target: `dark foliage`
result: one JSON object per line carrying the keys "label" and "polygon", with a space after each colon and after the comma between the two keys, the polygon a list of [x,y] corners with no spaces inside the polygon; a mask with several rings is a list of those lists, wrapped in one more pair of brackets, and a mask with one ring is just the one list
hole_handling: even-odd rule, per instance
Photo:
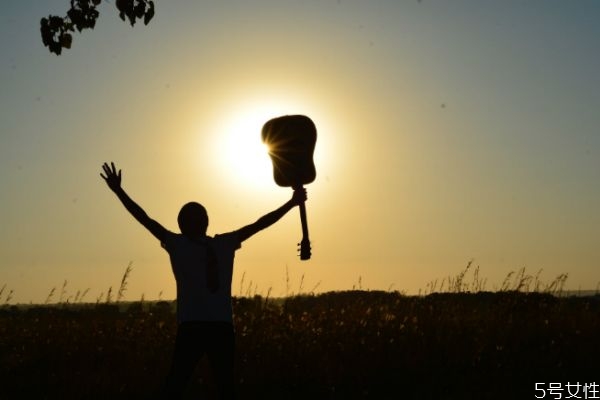
{"label": "dark foliage", "polygon": [[[41,19],[41,35],[44,46],[48,47],[50,52],[60,56],[63,48],[71,49],[72,40],[72,33],[77,29],[78,33],[85,29],[93,29],[99,16],[97,8],[100,4],[102,0],[70,0],[71,7],[67,12],[66,17],[52,16]],[[116,0],[116,6],[119,12],[120,17],[124,22],[127,18],[133,27],[137,19],[143,20],[146,26],[154,16],[154,2],[151,0]]]}
{"label": "dark foliage", "polygon": [[[236,377],[240,399],[465,399],[506,399],[535,398],[535,382],[599,382],[597,361],[600,357],[600,297],[576,298],[559,298],[544,294],[511,292],[467,294],[434,294],[424,297],[406,297],[397,293],[352,291],[274,300],[259,297],[234,299],[237,350]],[[175,318],[171,302],[80,306],[73,305],[19,309],[15,307],[0,309],[0,398],[94,399],[119,398],[150,398],[159,387],[168,368],[175,334]],[[189,392],[190,398],[214,394],[210,372],[203,360]]]}

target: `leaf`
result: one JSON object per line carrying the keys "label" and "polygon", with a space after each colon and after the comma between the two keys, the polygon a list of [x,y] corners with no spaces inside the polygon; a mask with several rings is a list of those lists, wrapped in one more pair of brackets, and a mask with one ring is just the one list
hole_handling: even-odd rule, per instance
{"label": "leaf", "polygon": [[[69,32],[73,32],[95,27],[99,13],[95,8],[102,3],[102,0],[70,0],[71,8],[67,11],[67,15],[63,18],[51,15],[46,18],[41,18],[40,23],[40,31],[44,46],[48,47],[50,52],[60,55],[63,48],[71,48],[73,37]],[[143,19],[146,26],[153,18],[155,14],[155,8],[154,1],[150,0],[114,0],[119,13],[119,17],[124,21],[128,20],[132,27],[133,27],[138,19]]]}
{"label": "leaf", "polygon": [[144,24],[147,25],[154,16],[155,12],[154,7],[154,3],[153,1],[149,1],[149,5],[148,10],[147,10],[145,15],[144,16]]}
{"label": "leaf", "polygon": [[70,50],[72,42],[72,38],[71,34],[67,33],[64,33],[61,37],[61,46],[66,48]]}
{"label": "leaf", "polygon": [[127,0],[116,0],[116,6],[117,8],[120,12],[124,12],[127,7]]}
{"label": "leaf", "polygon": [[52,35],[52,33],[49,27],[48,23],[48,19],[44,18],[42,18],[40,22],[40,28],[42,39],[44,46],[48,47],[50,43]]}
{"label": "leaf", "polygon": [[49,47],[50,52],[57,54],[55,55],[60,55],[62,51],[62,47],[59,42],[54,41],[50,43],[48,47]]}
{"label": "leaf", "polygon": [[134,12],[136,17],[141,19],[144,15],[146,6],[145,3],[140,1],[134,8]]}
{"label": "leaf", "polygon": [[134,11],[135,10],[131,9],[127,11],[126,14],[129,20],[132,27],[135,25],[136,20],[135,16]]}
{"label": "leaf", "polygon": [[71,8],[67,13],[67,15],[71,21],[75,26],[80,33],[86,26],[86,23],[84,17],[84,15],[82,11],[77,9]]}
{"label": "leaf", "polygon": [[88,24],[87,22],[88,27],[92,29],[95,27],[98,16],[99,18],[99,13],[98,11],[94,9],[90,9],[88,13],[87,14],[87,18]]}
{"label": "leaf", "polygon": [[57,30],[62,26],[64,21],[63,18],[55,16],[50,16],[49,19],[49,25],[52,30]]}

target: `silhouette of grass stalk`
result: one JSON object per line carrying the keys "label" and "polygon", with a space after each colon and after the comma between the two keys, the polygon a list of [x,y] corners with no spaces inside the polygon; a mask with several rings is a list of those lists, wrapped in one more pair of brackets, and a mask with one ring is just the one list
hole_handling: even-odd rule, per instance
{"label": "silhouette of grass stalk", "polygon": [[125,291],[126,291],[127,287],[127,282],[130,274],[132,270],[132,261],[130,261],[123,275],[117,295],[116,301],[119,302],[123,299]]}
{"label": "silhouette of grass stalk", "polygon": [[290,287],[290,283],[289,272],[288,265],[286,265],[286,284],[285,297],[287,297],[290,295],[289,291]]}
{"label": "silhouette of grass stalk", "polygon": [[244,271],[241,278],[240,284],[240,288],[239,292],[241,296],[243,293],[243,286],[245,278],[246,272]]}
{"label": "silhouette of grass stalk", "polygon": [[318,281],[316,285],[311,289],[310,293],[313,294],[315,293],[316,289],[320,286],[321,282],[322,281]]}
{"label": "silhouette of grass stalk", "polygon": [[564,285],[565,285],[568,278],[568,273],[564,273],[557,276],[554,281],[551,282],[545,287],[544,292],[559,296],[563,293],[564,289]]}
{"label": "silhouette of grass stalk", "polygon": [[[528,274],[525,267],[518,270],[509,272],[505,277],[500,286],[494,288],[494,292],[516,292],[527,293],[531,292],[542,293],[546,293],[559,296],[563,294],[565,285],[568,278],[568,274],[560,274],[554,280],[549,283],[544,283],[540,278],[541,274],[543,270],[541,269],[534,275]],[[439,284],[437,279],[427,283],[424,291],[419,291],[419,295],[426,295],[434,293],[473,293],[486,291],[487,279],[480,277],[480,267],[472,268],[473,260],[470,260],[464,270],[460,271],[457,275],[442,279],[441,284]],[[471,281],[469,281],[469,273],[472,269]],[[597,289],[600,290],[600,282]]]}
{"label": "silhouette of grass stalk", "polygon": [[466,268],[462,271],[454,278],[449,278],[449,292],[460,293],[468,291],[468,286],[465,282],[465,278],[472,265],[473,261],[474,260],[470,260],[467,264]]}
{"label": "silhouette of grass stalk", "polygon": [[8,293],[5,301],[5,305],[8,305],[9,303],[12,299],[12,298],[14,291],[11,289]]}
{"label": "silhouette of grass stalk", "polygon": [[67,284],[67,280],[64,280],[61,290],[60,298],[59,299],[59,303],[61,304],[65,302],[65,297],[67,292],[66,289]]}
{"label": "silhouette of grass stalk", "polygon": [[81,295],[78,300],[79,300],[79,303],[82,303],[84,298],[89,291],[91,289],[87,288],[86,288]]}

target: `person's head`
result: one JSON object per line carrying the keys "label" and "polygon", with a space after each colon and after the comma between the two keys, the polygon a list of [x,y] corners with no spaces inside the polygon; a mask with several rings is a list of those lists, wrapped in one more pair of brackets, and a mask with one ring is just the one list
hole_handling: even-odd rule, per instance
{"label": "person's head", "polygon": [[189,237],[194,236],[205,235],[208,224],[208,216],[205,208],[201,204],[194,202],[189,202],[182,207],[178,215],[178,222],[181,233]]}

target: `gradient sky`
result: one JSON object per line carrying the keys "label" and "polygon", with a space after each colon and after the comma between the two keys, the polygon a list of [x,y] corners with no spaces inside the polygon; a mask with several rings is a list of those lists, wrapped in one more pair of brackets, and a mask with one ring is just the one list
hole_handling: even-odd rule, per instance
{"label": "gradient sky", "polygon": [[319,135],[316,152],[317,180],[308,187],[307,209],[313,252],[311,261],[299,261],[295,248],[302,235],[296,210],[274,226],[247,241],[236,255],[233,294],[248,291],[281,296],[301,290],[327,291],[353,288],[399,290],[415,294],[432,281],[459,273],[471,259],[494,290],[509,272],[522,268],[546,281],[568,272],[568,288],[596,289],[600,274],[600,1],[426,0],[419,1],[299,0],[156,1],[156,15],[149,25],[132,27],[120,20],[113,1],[102,3],[96,29],[74,34],[73,48],[56,57],[43,47],[39,31],[40,17],[66,14],[68,0],[3,2],[0,29],[0,285],[14,291],[12,302],[43,302],[52,288],[67,282],[65,298],[89,287],[89,302],[111,287],[115,290],[128,263],[133,262],[126,299],[175,298],[175,287],[167,256],[155,239],[131,218],[99,177],[103,161],[115,161],[123,171],[123,188],[154,218],[173,231],[177,229],[176,216],[182,204],[192,200],[203,202],[210,214],[209,234],[238,229],[285,202],[292,190],[274,185],[267,156],[260,147],[260,128],[267,119],[284,114],[307,114],[315,121]]}

